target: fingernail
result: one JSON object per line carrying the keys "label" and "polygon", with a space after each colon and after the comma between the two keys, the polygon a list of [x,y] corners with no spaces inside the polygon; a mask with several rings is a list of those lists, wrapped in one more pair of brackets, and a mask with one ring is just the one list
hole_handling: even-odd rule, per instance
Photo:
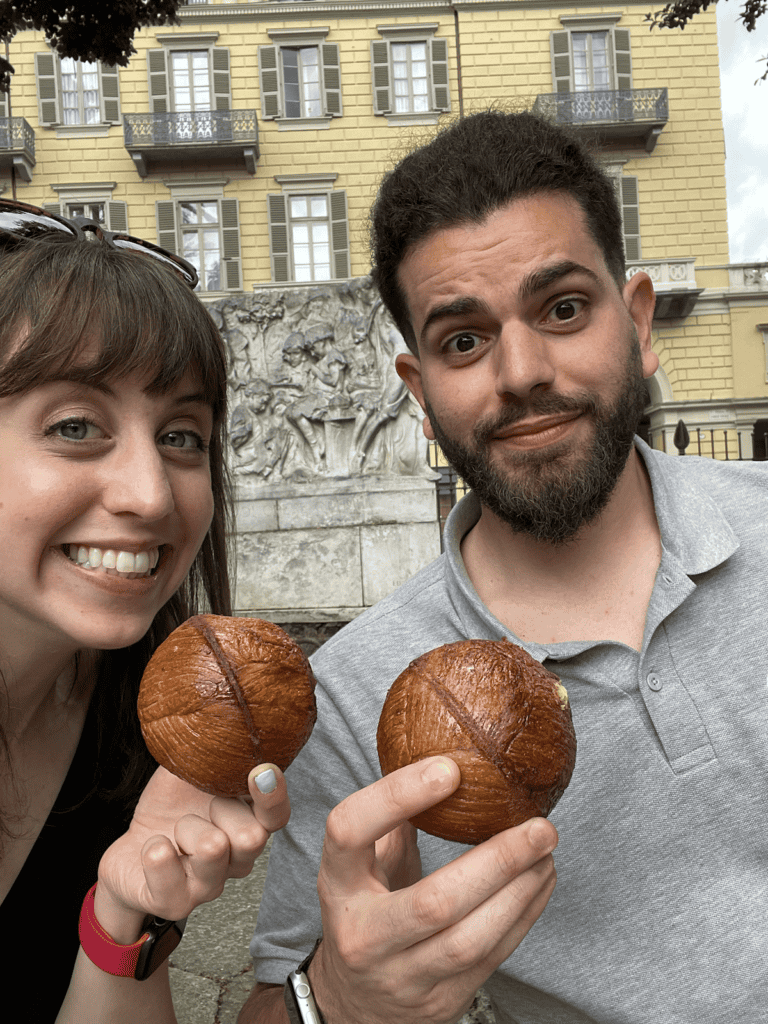
{"label": "fingernail", "polygon": [[274,792],[277,786],[277,780],[275,772],[272,768],[267,768],[253,775],[253,779],[260,792],[265,795]]}
{"label": "fingernail", "polygon": [[452,778],[452,770],[450,765],[446,761],[436,760],[427,765],[422,772],[422,780],[434,789],[440,789],[444,788],[446,783]]}

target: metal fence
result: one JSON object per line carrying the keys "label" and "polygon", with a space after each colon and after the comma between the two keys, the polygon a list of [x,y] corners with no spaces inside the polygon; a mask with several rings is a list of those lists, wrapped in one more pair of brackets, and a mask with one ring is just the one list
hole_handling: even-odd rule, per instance
{"label": "metal fence", "polygon": [[586,124],[601,122],[668,121],[668,95],[666,87],[653,89],[609,90],[540,94],[534,104],[532,112],[563,124]]}
{"label": "metal fence", "polygon": [[226,110],[181,112],[124,114],[124,137],[126,147],[147,146],[166,146],[180,144],[198,143],[255,142],[258,138],[258,127],[256,111],[252,109]]}

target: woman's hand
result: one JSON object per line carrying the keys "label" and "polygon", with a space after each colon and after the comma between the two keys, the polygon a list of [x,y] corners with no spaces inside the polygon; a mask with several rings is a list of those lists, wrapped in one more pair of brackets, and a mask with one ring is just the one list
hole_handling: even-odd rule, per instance
{"label": "woman's hand", "polygon": [[[137,940],[146,914],[179,921],[199,905],[219,897],[228,878],[247,876],[271,834],[287,824],[290,808],[284,776],[274,765],[259,765],[249,776],[250,798],[228,799],[208,796],[159,767],[142,794],[128,831],[107,850],[100,863],[95,911],[98,920],[115,941],[125,944]],[[266,789],[274,774],[275,789],[263,794],[255,783],[257,778]]]}

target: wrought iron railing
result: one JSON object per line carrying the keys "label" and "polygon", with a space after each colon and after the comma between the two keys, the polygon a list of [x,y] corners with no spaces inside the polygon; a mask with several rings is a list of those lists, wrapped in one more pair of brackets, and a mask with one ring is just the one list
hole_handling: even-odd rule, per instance
{"label": "wrought iron railing", "polygon": [[256,111],[252,109],[186,112],[124,114],[124,138],[126,148],[158,147],[199,143],[235,143],[252,144],[258,142],[258,125]]}
{"label": "wrought iron railing", "polygon": [[643,121],[668,121],[668,94],[666,88],[634,90],[614,90],[544,94],[538,96],[533,107],[533,113],[565,124],[589,124],[594,122],[613,123]]}
{"label": "wrought iron railing", "polygon": [[35,152],[35,137],[33,129],[23,117],[0,117],[0,150],[9,150],[14,151],[25,150],[34,161]]}

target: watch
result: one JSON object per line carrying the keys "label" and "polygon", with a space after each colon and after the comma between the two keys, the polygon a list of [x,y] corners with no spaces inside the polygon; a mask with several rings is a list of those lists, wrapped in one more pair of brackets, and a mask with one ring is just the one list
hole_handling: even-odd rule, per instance
{"label": "watch", "polygon": [[84,952],[95,965],[105,972],[115,976],[145,980],[164,962],[181,940],[187,919],[177,922],[154,917],[147,918],[142,934],[136,942],[125,945],[117,943],[103,928],[96,918],[94,907],[96,884],[87,893],[82,906],[79,921],[79,939]]}
{"label": "watch", "polygon": [[309,980],[306,973],[310,963],[321,941],[319,938],[309,955],[296,969],[289,974],[284,987],[284,998],[289,1020],[293,1024],[326,1024],[324,1017],[315,1002]]}

